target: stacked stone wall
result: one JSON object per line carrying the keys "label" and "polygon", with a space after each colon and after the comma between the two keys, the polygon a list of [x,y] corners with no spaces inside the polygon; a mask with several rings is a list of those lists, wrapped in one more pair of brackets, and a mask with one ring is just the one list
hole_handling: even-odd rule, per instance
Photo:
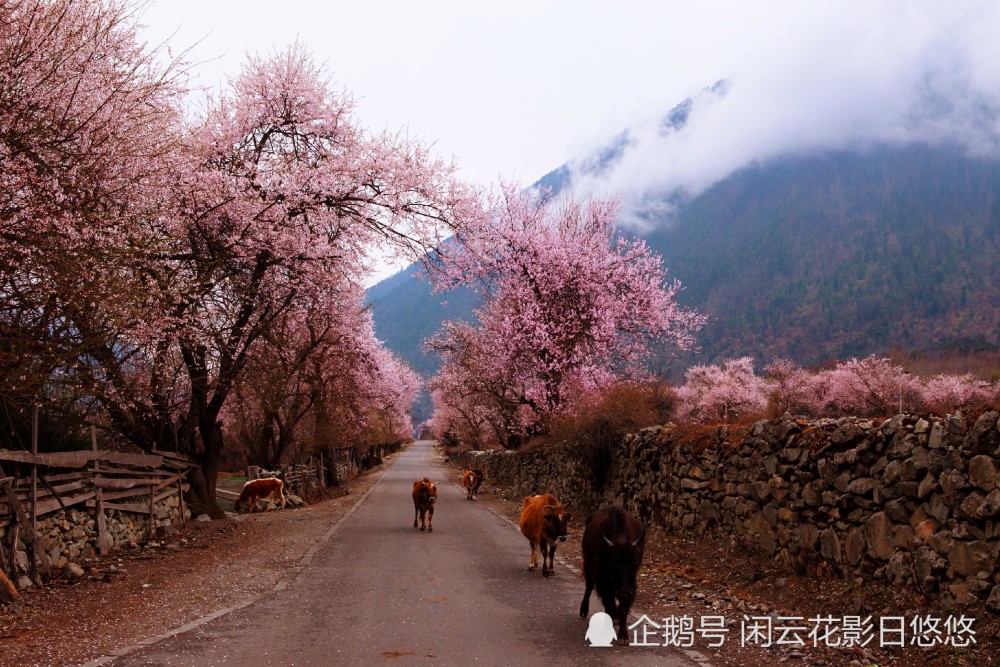
{"label": "stacked stone wall", "polygon": [[[97,551],[97,533],[94,509],[70,508],[39,517],[37,528],[38,536],[43,554],[53,572],[64,571],[67,565],[79,563],[84,559],[94,556]],[[106,510],[106,526],[111,550],[145,543],[149,536],[149,515],[117,510]],[[177,495],[172,495],[155,503],[153,514],[154,528],[163,529],[173,525],[179,525],[191,517],[185,505],[182,519]],[[19,588],[25,588],[33,584],[27,576],[30,569],[30,557],[24,542],[19,540],[15,556]],[[4,539],[7,528],[0,526],[0,539]]]}
{"label": "stacked stone wall", "polygon": [[464,452],[456,458],[458,465],[488,469],[488,481],[509,486],[518,494],[550,492],[582,513],[614,501],[673,531],[697,534],[719,530],[762,552],[789,569],[824,563],[836,573],[911,587],[948,604],[984,604],[1000,613],[1000,492],[997,475],[1000,464],[1000,413],[990,410],[969,424],[960,413],[943,418],[901,415],[885,422],[852,418],[811,420],[788,418],[759,422],[737,437],[725,427],[701,432],[668,424],[629,435],[612,452],[607,470],[598,470],[580,445],[541,447],[519,452]]}

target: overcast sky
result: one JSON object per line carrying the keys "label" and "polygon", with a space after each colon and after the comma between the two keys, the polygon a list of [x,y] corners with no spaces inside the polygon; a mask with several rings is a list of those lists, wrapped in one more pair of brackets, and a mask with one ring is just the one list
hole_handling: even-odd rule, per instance
{"label": "overcast sky", "polygon": [[[835,1],[644,2],[509,0],[503,2],[390,0],[368,2],[152,0],[144,16],[150,43],[168,40],[174,50],[192,47],[202,85],[217,86],[238,70],[247,53],[270,53],[301,39],[343,87],[357,97],[360,122],[372,130],[404,130],[456,159],[465,178],[487,184],[502,178],[528,184],[559,165],[585,154],[628,126],[637,140],[616,169],[582,188],[638,193],[681,187],[697,192],[744,164],[781,153],[850,147],[877,141],[949,141],[962,143],[974,152],[996,155],[1000,98],[1000,2]],[[668,109],[723,78],[731,83],[725,96],[701,94],[686,131],[663,137],[655,124]]]}
{"label": "overcast sky", "polygon": [[169,41],[176,50],[197,44],[192,53],[205,85],[214,85],[238,70],[247,52],[269,53],[301,38],[338,81],[358,98],[360,120],[371,129],[408,129],[411,134],[434,143],[443,155],[454,155],[468,178],[489,183],[501,177],[531,182],[595,141],[627,126],[637,114],[665,108],[732,71],[734,46],[759,9],[750,9],[737,2],[712,9],[695,3],[559,2],[508,0],[496,3],[460,1],[378,0],[372,2],[169,0],[153,0],[144,16],[149,42]]}

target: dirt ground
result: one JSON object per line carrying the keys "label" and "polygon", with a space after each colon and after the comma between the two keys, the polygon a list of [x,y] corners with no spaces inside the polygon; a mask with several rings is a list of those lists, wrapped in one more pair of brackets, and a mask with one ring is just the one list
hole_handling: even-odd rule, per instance
{"label": "dirt ground", "polygon": [[[852,665],[894,665],[902,667],[1000,664],[1000,620],[983,609],[942,610],[904,592],[857,585],[829,576],[779,574],[770,560],[757,558],[727,538],[666,535],[654,529],[650,532],[635,608],[656,622],[672,616],[724,616],[732,625],[722,650],[711,650],[697,640],[695,646],[714,665]],[[87,574],[78,582],[59,581],[26,591],[16,603],[0,609],[0,665],[77,665],[160,634],[272,590],[305,553],[382,475],[383,466],[349,483],[343,495],[299,509],[254,514],[239,521],[189,522],[177,532],[149,545],[83,563]],[[867,650],[794,647],[763,648],[739,646],[739,620],[747,616],[888,615],[945,617],[952,612],[975,617],[976,644],[970,649],[941,648],[877,650],[877,637]],[[516,523],[521,500],[485,481],[478,501]],[[583,517],[575,516],[568,541],[560,545],[557,555],[579,568]],[[455,469],[452,481],[457,483],[461,472]]]}
{"label": "dirt ground", "polygon": [[241,516],[239,520],[189,521],[176,532],[148,545],[84,562],[85,576],[76,582],[59,581],[24,591],[14,604],[0,608],[0,665],[39,666],[81,664],[194,621],[209,614],[270,591],[307,551],[382,475],[384,465],[348,483],[342,491],[331,490],[331,499],[304,507]]}
{"label": "dirt ground", "polygon": [[[697,637],[693,647],[714,665],[736,665],[750,667],[770,667],[774,665],[820,665],[860,667],[891,665],[898,667],[1000,665],[1000,618],[981,607],[972,609],[944,609],[903,591],[874,586],[864,586],[829,575],[779,573],[772,560],[755,556],[729,536],[677,536],[651,526],[638,584],[637,600],[632,610],[660,624],[668,617],[681,617],[724,616],[731,628],[721,649],[711,649]],[[879,616],[904,616],[908,621],[916,616],[946,618],[951,614],[974,617],[975,644],[966,650],[939,646],[925,650],[917,647],[879,649],[878,628],[876,624],[873,639],[864,649],[813,647],[806,633],[802,633],[806,646],[740,647],[740,623],[744,617],[842,617],[849,615],[871,616],[876,623]],[[517,524],[522,499],[485,481],[478,500]],[[580,543],[585,516],[573,516],[567,541],[559,545],[557,553],[579,571],[582,567]],[[591,599],[591,611],[601,608],[597,597]],[[455,470],[452,480],[460,484],[461,471]],[[525,558],[530,552],[525,541]]]}

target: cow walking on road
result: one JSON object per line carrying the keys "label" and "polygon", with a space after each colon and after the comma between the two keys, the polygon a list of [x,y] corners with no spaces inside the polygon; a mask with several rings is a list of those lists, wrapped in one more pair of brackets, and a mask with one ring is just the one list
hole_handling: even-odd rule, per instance
{"label": "cow walking on road", "polygon": [[426,518],[426,526],[428,533],[433,531],[432,521],[438,493],[437,485],[428,478],[424,477],[414,483],[413,488],[412,495],[415,508],[414,527],[418,527],[418,516],[419,518],[419,527],[422,532],[425,528],[425,516]]}
{"label": "cow walking on road", "polygon": [[645,542],[645,525],[621,506],[613,505],[593,512],[587,519],[582,540],[583,566],[586,587],[580,610],[580,616],[586,618],[589,612],[589,602],[591,593],[595,588],[607,614],[618,621],[618,643],[628,643],[627,626],[627,617],[636,595],[637,572],[643,557]]}
{"label": "cow walking on road", "polygon": [[462,484],[467,492],[467,500],[474,500],[481,484],[484,478],[483,472],[479,469],[473,470],[466,470],[463,475],[462,480]]}
{"label": "cow walking on road", "polygon": [[567,540],[567,525],[571,517],[570,512],[550,493],[523,498],[520,520],[520,529],[531,545],[531,559],[527,570],[532,571],[537,567],[537,551],[541,550],[543,562],[542,575],[546,577],[554,575],[554,556],[558,542]]}

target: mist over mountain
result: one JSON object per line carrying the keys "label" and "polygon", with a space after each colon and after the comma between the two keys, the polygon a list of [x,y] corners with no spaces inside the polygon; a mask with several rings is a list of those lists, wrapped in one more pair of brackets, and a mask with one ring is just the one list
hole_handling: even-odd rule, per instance
{"label": "mist over mountain", "polygon": [[[843,141],[844,146],[781,152],[762,159],[752,158],[706,186],[697,179],[677,179],[671,174],[690,158],[672,154],[696,143],[708,110],[724,105],[736,87],[724,80],[676,106],[656,123],[654,132],[629,128],[594,151],[545,175],[535,184],[557,195],[562,190],[607,192],[609,185],[618,183],[627,209],[622,232],[642,236],[685,287],[680,301],[709,314],[710,321],[699,337],[700,352],[675,358],[667,351],[657,369],[677,380],[686,366],[750,354],[763,364],[780,355],[807,364],[889,351],[977,351],[998,349],[1000,333],[1000,167],[991,137],[998,117],[994,105],[982,103],[970,117],[963,103],[961,116],[973,119],[971,130],[960,131],[955,109],[929,93],[920,103],[939,106],[936,136],[919,137],[931,112],[913,109],[912,141],[880,141],[872,133],[863,141]],[[432,374],[438,362],[421,351],[419,344],[447,319],[469,319],[475,298],[465,291],[434,297],[427,282],[416,280],[413,267],[369,290],[379,337],[421,373]],[[645,173],[631,189],[622,178],[649,157],[650,140],[668,154],[659,155],[660,175]]]}
{"label": "mist over mountain", "polygon": [[[809,156],[921,145],[958,148],[971,157],[1000,158],[1000,69],[996,65],[996,34],[1000,24],[1000,10],[995,3],[973,2],[948,7],[912,6],[891,2],[866,6],[864,22],[848,20],[833,6],[804,5],[786,13],[776,13],[742,45],[738,58],[720,73],[725,80],[700,91],[665,115],[662,107],[633,110],[625,141],[617,149],[618,156],[595,171],[591,159],[608,145],[607,136],[583,147],[567,165],[575,191],[622,192],[629,207],[642,213],[644,201],[651,209],[650,222],[662,223],[664,196],[678,193],[694,198],[741,169],[788,156]],[[630,216],[627,208],[624,223],[644,221]]]}

